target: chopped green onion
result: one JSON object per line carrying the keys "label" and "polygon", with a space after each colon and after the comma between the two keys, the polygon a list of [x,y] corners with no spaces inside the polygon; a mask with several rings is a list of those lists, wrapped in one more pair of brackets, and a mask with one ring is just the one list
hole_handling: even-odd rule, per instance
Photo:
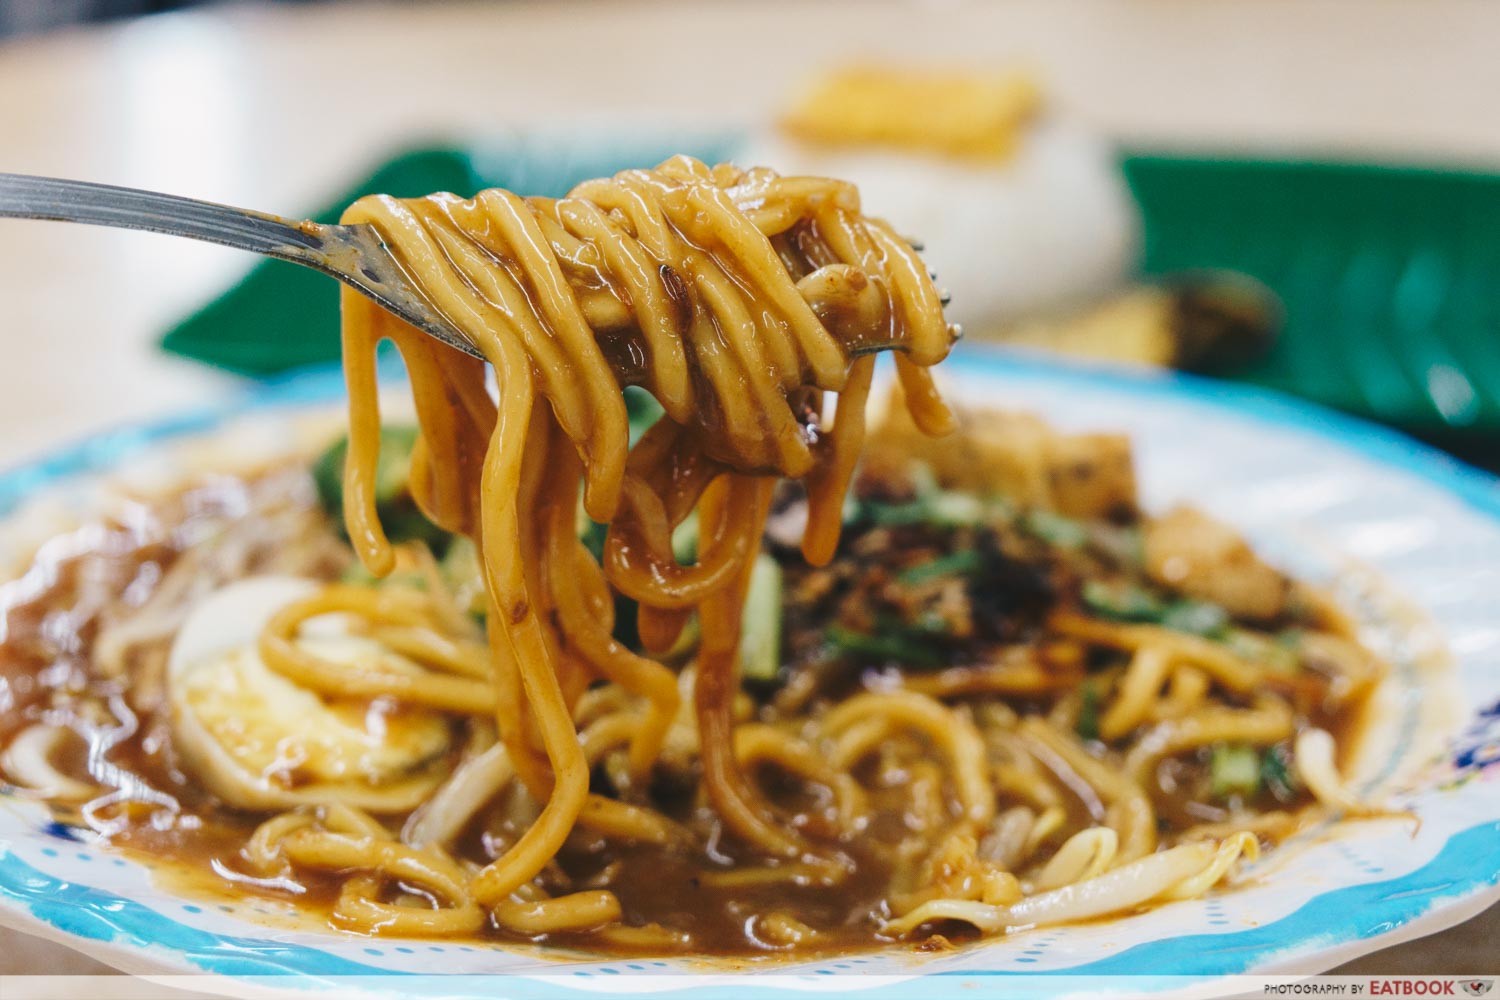
{"label": "chopped green onion", "polygon": [[696,562],[699,538],[699,525],[697,512],[693,511],[673,532],[671,544],[677,561],[685,566]]}
{"label": "chopped green onion", "polygon": [[872,523],[878,526],[888,527],[927,523],[929,516],[928,508],[923,502],[912,502],[897,504],[889,504],[871,501],[865,505],[865,511]]}
{"label": "chopped green onion", "polygon": [[1211,603],[1189,599],[1165,601],[1146,589],[1127,582],[1108,583],[1091,579],[1082,586],[1081,597],[1084,605],[1097,614],[1120,621],[1154,623],[1176,631],[1214,638],[1225,636],[1231,619],[1224,609]]}
{"label": "chopped green onion", "polygon": [[1159,620],[1163,626],[1178,631],[1211,638],[1223,635],[1230,625],[1230,617],[1222,607],[1208,602],[1187,599],[1171,602]]}
{"label": "chopped green onion", "polygon": [[742,678],[749,681],[768,682],[775,681],[781,670],[782,608],[782,571],[780,565],[768,554],[760,553],[753,566],[744,606],[739,653]]}
{"label": "chopped green onion", "polygon": [[1129,583],[1108,583],[1096,580],[1089,580],[1084,583],[1080,596],[1085,606],[1097,614],[1117,620],[1136,622],[1160,622],[1166,611],[1165,604],[1149,591]]}
{"label": "chopped green onion", "polygon": [[1219,799],[1227,799],[1233,796],[1251,797],[1260,789],[1262,758],[1254,747],[1237,744],[1216,744],[1211,748],[1210,765],[1210,781],[1212,794]]}
{"label": "chopped green onion", "polygon": [[1095,522],[1087,525],[1088,541],[1092,549],[1108,557],[1122,567],[1130,569],[1141,569],[1145,564],[1143,532],[1137,526],[1123,526],[1102,522]]}
{"label": "chopped green onion", "polygon": [[1081,690],[1081,702],[1078,716],[1075,725],[1075,730],[1081,739],[1092,741],[1100,739],[1099,722],[1101,697],[1097,689],[1092,685],[1084,685]]}
{"label": "chopped green onion", "polygon": [[1279,800],[1285,802],[1294,798],[1300,787],[1300,783],[1292,766],[1288,747],[1284,744],[1275,744],[1265,750],[1260,761],[1260,777],[1265,786]]}
{"label": "chopped green onion", "polygon": [[940,492],[927,499],[931,522],[947,526],[970,526],[983,523],[986,518],[986,506],[981,499],[971,494],[952,492]]}
{"label": "chopped green onion", "polygon": [[421,573],[407,572],[394,573],[382,578],[376,577],[367,570],[362,563],[356,560],[341,573],[339,579],[341,583],[365,586],[400,585],[423,591],[428,590],[428,580]]}
{"label": "chopped green onion", "polygon": [[972,494],[940,491],[916,500],[898,504],[871,502],[866,504],[865,511],[876,526],[890,527],[917,524],[925,524],[942,527],[969,527],[984,524],[994,507]]}
{"label": "chopped green onion", "polygon": [[1238,628],[1229,628],[1216,638],[1236,654],[1280,674],[1289,675],[1297,673],[1302,665],[1296,649],[1289,648],[1278,639],[1268,639],[1262,635]]}
{"label": "chopped green onion", "polygon": [[1018,522],[1021,529],[1036,538],[1051,545],[1066,549],[1078,549],[1087,544],[1089,537],[1086,527],[1077,521],[1051,511],[1034,509],[1026,512]]}
{"label": "chopped green onion", "polygon": [[916,585],[950,575],[970,576],[978,572],[983,566],[983,560],[980,553],[974,550],[963,550],[907,568],[898,575],[898,580],[903,584]]}
{"label": "chopped green onion", "polygon": [[867,635],[835,626],[826,629],[825,638],[838,652],[906,666],[933,667],[942,664],[942,658],[932,646],[911,635],[896,632],[880,635]]}
{"label": "chopped green onion", "polygon": [[[418,428],[408,425],[396,425],[381,428],[375,485],[375,497],[378,516],[388,538],[397,543],[415,540],[426,542],[436,555],[442,555],[454,537],[432,523],[418,509],[409,492],[411,456],[418,436]],[[321,504],[330,517],[342,524],[344,499],[343,478],[349,443],[346,435],[338,440],[315,459],[311,471]]]}

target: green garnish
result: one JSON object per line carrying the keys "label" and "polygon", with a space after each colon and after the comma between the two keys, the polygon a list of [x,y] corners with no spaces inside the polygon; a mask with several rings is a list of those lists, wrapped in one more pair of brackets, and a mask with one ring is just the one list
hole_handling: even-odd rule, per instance
{"label": "green garnish", "polygon": [[1289,748],[1284,744],[1275,744],[1265,750],[1260,759],[1260,778],[1264,785],[1279,800],[1285,802],[1293,799],[1300,788],[1300,783],[1292,766]]}
{"label": "green garnish", "polygon": [[1108,583],[1097,580],[1088,580],[1083,585],[1080,596],[1085,606],[1096,614],[1120,621],[1160,623],[1166,611],[1166,605],[1149,591],[1129,583]]}
{"label": "green garnish", "polygon": [[[435,554],[441,556],[454,537],[432,523],[419,510],[409,491],[411,457],[418,435],[418,428],[408,425],[395,425],[381,428],[375,487],[376,510],[382,526],[391,541],[397,543],[418,540],[427,543]],[[349,441],[346,435],[338,440],[314,460],[311,471],[321,504],[330,517],[342,526],[344,495],[343,479]]]}
{"label": "green garnish", "polygon": [[1099,727],[1100,705],[1102,700],[1098,691],[1093,685],[1084,685],[1081,690],[1081,703],[1075,726],[1075,730],[1081,739],[1092,741],[1100,739]]}
{"label": "green garnish", "polygon": [[1186,599],[1172,602],[1165,610],[1160,619],[1161,625],[1174,630],[1211,638],[1222,635],[1230,624],[1230,617],[1222,607],[1206,602]]}
{"label": "green garnish", "polygon": [[864,512],[876,526],[887,527],[921,524],[943,527],[969,527],[984,524],[991,511],[990,505],[970,494],[940,491],[912,501],[896,504],[869,502],[864,505]]}
{"label": "green garnish", "polygon": [[782,610],[782,571],[780,565],[768,554],[760,553],[754,563],[744,606],[739,652],[742,679],[753,682],[774,682],[781,671]]}
{"label": "green garnish", "polygon": [[[375,488],[376,504],[384,504],[406,496],[408,489],[411,457],[418,435],[418,428],[408,425],[390,425],[381,428]],[[331,514],[342,516],[344,468],[349,444],[348,436],[342,436],[314,461],[312,472],[321,502]]]}
{"label": "green garnish", "polygon": [[950,575],[969,576],[978,572],[983,567],[983,560],[979,552],[972,550],[963,550],[907,568],[898,574],[898,579],[902,584],[915,585]]}
{"label": "green garnish", "polygon": [[362,586],[379,586],[388,585],[405,587],[421,591],[428,590],[428,579],[421,574],[413,572],[396,572],[382,578],[377,578],[366,569],[363,564],[356,560],[341,573],[339,579],[340,583]]}
{"label": "green garnish", "polygon": [[584,518],[582,527],[579,533],[580,540],[596,561],[602,562],[605,542],[608,529],[606,525]]}
{"label": "green garnish", "polygon": [[1271,639],[1240,628],[1230,628],[1215,637],[1237,655],[1266,667],[1275,672],[1288,675],[1297,673],[1302,665],[1295,647],[1290,647],[1279,638]]}
{"label": "green garnish", "polygon": [[1089,537],[1087,529],[1082,523],[1051,511],[1035,509],[1027,511],[1020,519],[1017,525],[1024,531],[1047,544],[1066,549],[1079,549],[1088,543]]}
{"label": "green garnish", "polygon": [[1257,793],[1261,787],[1262,756],[1253,747],[1237,744],[1216,744],[1211,748],[1210,765],[1210,782],[1212,795],[1221,800],[1236,796],[1248,798]]}
{"label": "green garnish", "polygon": [[1223,637],[1230,626],[1230,617],[1224,609],[1211,603],[1190,599],[1165,600],[1146,589],[1127,582],[1108,583],[1092,580],[1085,582],[1080,595],[1085,606],[1098,615],[1120,621],[1157,624],[1173,630],[1213,638]]}
{"label": "green garnish", "polygon": [[926,499],[941,492],[942,488],[930,466],[924,462],[916,461],[910,465],[908,474],[911,480],[913,491],[919,499]]}
{"label": "green garnish", "polygon": [[699,537],[699,522],[696,509],[673,531],[671,544],[677,561],[685,566],[696,562]]}
{"label": "green garnish", "polygon": [[921,638],[908,633],[894,632],[878,635],[869,635],[834,626],[827,629],[824,634],[827,641],[840,653],[908,666],[933,667],[941,665],[943,659],[928,643],[924,643]]}

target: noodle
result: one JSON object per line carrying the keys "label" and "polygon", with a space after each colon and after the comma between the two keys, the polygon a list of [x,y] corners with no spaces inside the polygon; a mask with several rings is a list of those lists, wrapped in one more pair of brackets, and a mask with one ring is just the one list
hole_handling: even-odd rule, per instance
{"label": "noodle", "polygon": [[[670,632],[661,615],[697,606],[702,632],[694,693],[705,789],[728,828],[769,855],[794,858],[812,851],[799,834],[779,822],[744,778],[732,748],[740,609],[776,475],[807,478],[812,504],[804,550],[815,563],[832,557],[844,492],[861,447],[873,359],[852,357],[877,345],[902,348],[901,376],[918,422],[939,431],[949,422],[922,369],[945,355],[951,338],[927,273],[909,247],[858,211],[857,195],[846,185],[677,160],[585,184],[558,202],[487,190],[469,202],[445,195],[412,202],[370,197],[350,208],[343,221],[374,225],[435,306],[463,329],[496,371],[499,407],[452,400],[482,400],[483,369],[464,358],[436,354],[431,343],[355,294],[344,296],[346,368],[351,399],[346,515],[355,549],[372,573],[389,573],[394,559],[374,510],[379,427],[372,348],[388,337],[407,355],[422,433],[412,478],[419,503],[435,523],[473,536],[485,570],[496,685],[488,691],[469,679],[468,656],[405,638],[402,648],[466,676],[426,676],[419,682],[329,674],[289,641],[298,621],[320,611],[358,609],[332,595],[285,610],[268,628],[261,649],[271,667],[317,689],[345,694],[391,694],[466,712],[493,706],[505,751],[543,811],[518,841],[474,879],[474,894],[492,908],[536,877],[578,822],[617,836],[662,841],[669,831],[638,810],[589,796],[587,766],[571,714],[590,677],[604,678],[647,700],[649,708],[630,738],[629,774],[644,782],[678,707],[673,673],[611,638],[610,586],[640,601],[661,642]],[[638,383],[657,395],[668,415],[635,449],[629,449],[621,386]],[[667,536],[697,506],[703,527],[702,559],[690,568],[676,563]],[[572,517],[580,482],[588,516],[610,526],[602,567],[577,541]],[[805,433],[793,395],[816,409],[823,390],[842,394],[833,428],[818,440]],[[586,316],[584,291],[614,295],[627,328],[603,330]],[[855,317],[830,290],[884,290]],[[561,924],[508,909],[501,923],[555,929]],[[965,790],[977,822],[992,808],[972,776]],[[579,905],[579,926],[598,924],[607,908]],[[846,788],[842,823],[854,822]]]}

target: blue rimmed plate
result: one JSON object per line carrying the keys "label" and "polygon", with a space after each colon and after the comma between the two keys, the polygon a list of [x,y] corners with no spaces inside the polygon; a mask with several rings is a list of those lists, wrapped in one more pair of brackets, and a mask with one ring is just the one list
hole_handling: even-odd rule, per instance
{"label": "blue rimmed plate", "polygon": [[[375,991],[493,994],[500,987],[442,977],[506,975],[505,995],[569,997],[599,990],[717,988],[736,998],[788,989],[865,989],[868,996],[973,996],[972,987],[1019,975],[1132,976],[1133,992],[1247,972],[1308,972],[1461,921],[1500,895],[1500,484],[1391,432],[1255,390],[1181,377],[1066,367],[968,347],[944,367],[950,396],[972,404],[1032,410],[1065,428],[1121,429],[1136,440],[1139,478],[1149,508],[1189,500],[1242,528],[1264,553],[1302,577],[1336,583],[1393,669],[1378,696],[1350,777],[1361,792],[1420,818],[1365,821],[1307,831],[1247,869],[1232,889],[1111,921],[1027,932],[934,956],[901,950],[770,966],[696,959],[595,961],[535,948],[356,938],[289,921],[262,902],[222,902],[180,896],[138,864],[50,823],[44,808],[15,794],[0,798],[0,923],[55,938],[129,970],[276,977],[281,985],[324,987],[336,976],[404,977],[360,981]],[[122,477],[166,482],[193,469],[305,446],[313,427],[334,426],[343,385],[337,373],[323,370],[262,389],[216,412],[104,436],[0,477],[0,565],[11,565],[37,537],[106,510]]]}

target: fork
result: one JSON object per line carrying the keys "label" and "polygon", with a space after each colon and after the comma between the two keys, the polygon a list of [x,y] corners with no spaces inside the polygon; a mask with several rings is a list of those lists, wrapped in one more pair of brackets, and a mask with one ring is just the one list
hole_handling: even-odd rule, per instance
{"label": "fork", "polygon": [[[0,172],[0,217],[72,222],[174,235],[241,249],[309,267],[338,279],[422,331],[475,358],[485,358],[473,343],[434,307],[398,263],[374,228],[365,224],[338,225],[292,220],[270,214],[162,193],[96,183]],[[621,322],[620,303],[609,298],[584,304],[607,327]],[[851,354],[866,354],[896,347],[894,343],[872,339],[852,347]],[[956,324],[948,326],[954,341],[962,337],[962,328]],[[949,304],[946,291],[940,292],[943,306]]]}
{"label": "fork", "polygon": [[5,173],[0,173],[0,217],[75,222],[175,235],[241,249],[310,267],[340,280],[409,323],[446,344],[475,357],[483,357],[474,345],[423,296],[371,226],[365,225],[334,225],[303,221],[172,195],[88,182]]}

